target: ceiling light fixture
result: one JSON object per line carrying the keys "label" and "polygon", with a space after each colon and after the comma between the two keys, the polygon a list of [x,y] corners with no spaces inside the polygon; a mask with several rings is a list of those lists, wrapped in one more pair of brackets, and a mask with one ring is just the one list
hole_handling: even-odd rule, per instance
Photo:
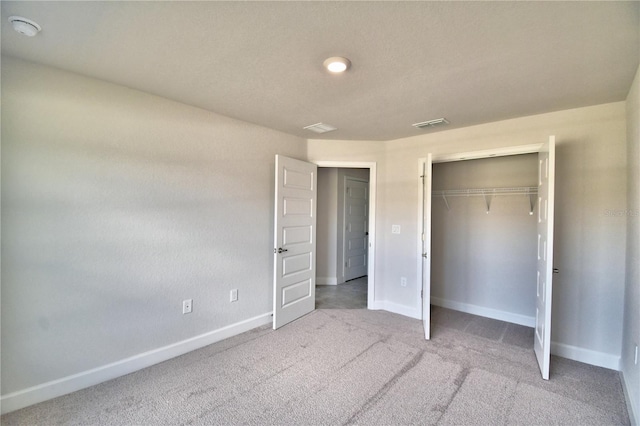
{"label": "ceiling light fixture", "polygon": [[31,37],[35,36],[41,29],[40,25],[33,21],[23,17],[17,16],[11,16],[7,19],[12,25],[14,30],[24,35]]}
{"label": "ceiling light fixture", "polygon": [[350,67],[351,63],[349,59],[342,57],[330,57],[323,62],[324,67],[329,71],[333,73],[341,73],[345,71]]}

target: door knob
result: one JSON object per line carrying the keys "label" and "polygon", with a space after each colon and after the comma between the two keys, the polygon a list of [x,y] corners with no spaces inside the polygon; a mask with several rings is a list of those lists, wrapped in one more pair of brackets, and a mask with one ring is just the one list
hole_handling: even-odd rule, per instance
{"label": "door knob", "polygon": [[278,248],[278,253],[281,253],[289,251],[287,250],[289,249]]}

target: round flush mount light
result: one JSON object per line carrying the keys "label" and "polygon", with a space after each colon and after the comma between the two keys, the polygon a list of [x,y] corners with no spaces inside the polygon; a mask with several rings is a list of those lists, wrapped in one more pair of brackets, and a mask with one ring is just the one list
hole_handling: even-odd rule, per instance
{"label": "round flush mount light", "polygon": [[35,36],[41,29],[40,25],[33,21],[23,17],[17,16],[12,16],[7,19],[12,25],[14,30],[24,35],[31,37]]}
{"label": "round flush mount light", "polygon": [[348,58],[338,57],[331,57],[326,59],[323,64],[326,69],[330,72],[335,73],[341,73],[345,71],[350,67],[351,63]]}

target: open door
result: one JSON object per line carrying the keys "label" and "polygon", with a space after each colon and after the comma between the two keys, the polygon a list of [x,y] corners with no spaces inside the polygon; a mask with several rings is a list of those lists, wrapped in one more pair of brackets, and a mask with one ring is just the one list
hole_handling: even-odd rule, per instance
{"label": "open door", "polygon": [[274,238],[274,265],[273,328],[276,329],[294,320],[315,310],[316,216],[317,184],[317,165],[282,156],[276,155]]}
{"label": "open door", "polygon": [[430,279],[431,275],[431,203],[432,181],[432,155],[428,153],[428,157],[422,165],[422,230],[421,237],[422,243],[421,247],[422,265],[422,311],[424,331],[426,340],[430,340],[430,303],[431,283]]}
{"label": "open door", "polygon": [[544,144],[539,152],[538,185],[538,214],[537,237],[538,241],[537,256],[537,281],[536,318],[534,338],[534,349],[543,379],[548,380],[550,367],[551,323],[552,292],[553,258],[554,208],[555,162],[555,137],[551,136],[548,143]]}

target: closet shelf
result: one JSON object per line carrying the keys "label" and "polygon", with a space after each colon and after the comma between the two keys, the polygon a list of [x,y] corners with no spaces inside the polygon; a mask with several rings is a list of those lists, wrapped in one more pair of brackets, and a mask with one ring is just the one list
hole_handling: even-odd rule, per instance
{"label": "closet shelf", "polygon": [[538,187],[505,187],[501,188],[490,188],[468,189],[436,190],[432,190],[432,196],[442,196],[448,211],[450,207],[446,197],[475,196],[483,196],[487,208],[485,213],[489,214],[492,196],[517,195],[524,195],[529,196],[530,204],[530,210],[529,214],[533,215],[536,200],[538,191]]}

